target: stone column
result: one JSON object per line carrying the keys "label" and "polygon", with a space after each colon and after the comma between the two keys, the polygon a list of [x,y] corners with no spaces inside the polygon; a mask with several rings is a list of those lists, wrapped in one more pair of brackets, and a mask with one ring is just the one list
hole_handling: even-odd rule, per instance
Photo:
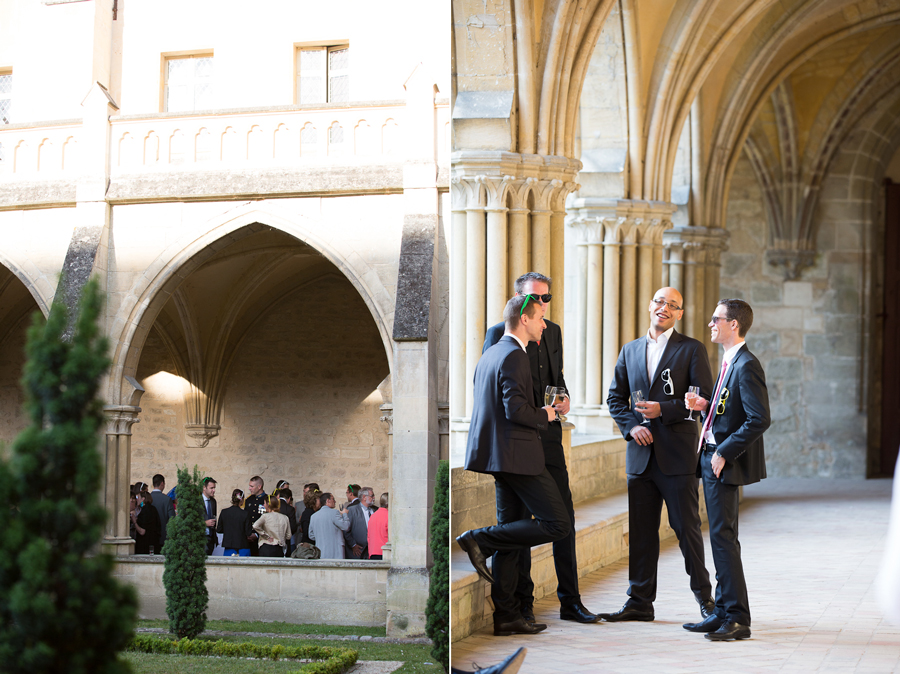
{"label": "stone column", "polygon": [[508,187],[513,179],[510,175],[499,178],[484,178],[482,182],[487,193],[486,252],[486,260],[490,260],[490,264],[486,267],[486,328],[502,320],[503,311],[510,295],[507,287],[508,275],[508,239],[506,197]]}
{"label": "stone column", "polygon": [[605,230],[603,244],[603,323],[602,346],[602,381],[611,380],[620,348],[619,336],[620,316],[620,245],[621,227],[627,218],[622,217],[604,219]]}
{"label": "stone column", "polygon": [[[451,185],[450,262],[450,414],[451,422],[462,421],[466,414],[466,264],[467,189],[459,178],[453,178]],[[451,456],[458,450],[451,444]]]}
{"label": "stone column", "polygon": [[[561,299],[565,298],[565,220],[566,216],[565,203],[569,194],[578,189],[581,186],[573,182],[565,182],[556,192],[551,201],[550,232],[550,260],[549,275],[553,280],[552,294]],[[565,334],[565,314],[563,302],[556,302],[557,309],[553,315],[553,319]]]}
{"label": "stone column", "polygon": [[528,198],[535,180],[532,176],[521,180],[517,180],[510,186],[509,191],[512,198],[509,213],[508,242],[508,284],[507,289],[510,297],[513,293],[515,279],[530,270],[530,240]]}
{"label": "stone column", "polygon": [[576,362],[576,393],[572,402],[579,408],[587,410],[599,410],[604,400],[601,366],[604,262],[603,247],[604,226],[601,218],[581,218],[571,223],[578,231],[579,266],[581,283],[579,287],[578,318],[577,328],[578,332]]}
{"label": "stone column", "polygon": [[123,394],[127,390],[127,405],[110,405],[103,407],[107,422],[104,468],[104,504],[109,514],[101,545],[106,552],[115,556],[130,555],[134,553],[134,541],[130,536],[130,518],[129,511],[130,489],[130,461],[132,426],[139,421],[140,408],[139,403],[144,391],[143,387],[132,377],[126,376],[122,386]]}
{"label": "stone column", "polygon": [[[533,191],[534,195],[534,206],[532,213],[531,247],[532,251],[532,270],[551,276],[551,204],[556,192],[563,186],[561,181],[554,179],[538,181]],[[552,319],[552,304],[546,307],[545,318]]]}
{"label": "stone column", "polygon": [[466,369],[465,373],[466,393],[465,417],[470,417],[473,406],[472,385],[475,368],[480,357],[486,328],[485,319],[486,303],[485,299],[486,261],[485,230],[486,226],[485,215],[486,204],[484,191],[481,187],[485,177],[479,176],[467,194],[466,257]]}
{"label": "stone column", "polygon": [[706,342],[706,325],[718,299],[719,269],[720,254],[724,248],[727,235],[724,230],[690,226],[682,226],[664,232],[663,239],[668,255],[669,285],[679,288],[684,297],[684,313],[681,330],[686,334]]}
{"label": "stone column", "polygon": [[[620,225],[621,237],[620,258],[621,262],[620,285],[620,301],[621,307],[619,335],[619,349],[626,343],[635,339],[639,331],[637,308],[641,304],[638,284],[637,247],[638,227],[643,223],[642,219],[628,218]],[[612,372],[607,372],[607,379],[611,379]]]}

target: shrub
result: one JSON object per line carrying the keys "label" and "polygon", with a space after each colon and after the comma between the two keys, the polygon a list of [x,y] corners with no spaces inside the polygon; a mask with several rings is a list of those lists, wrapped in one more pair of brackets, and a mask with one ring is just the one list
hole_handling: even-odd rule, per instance
{"label": "shrub", "polygon": [[208,592],[206,586],[206,538],[200,482],[201,478],[196,465],[190,474],[186,466],[178,468],[177,498],[178,502],[177,515],[168,522],[163,584],[166,592],[166,608],[170,631],[180,638],[194,638],[204,631],[206,623],[206,610],[208,606]]}
{"label": "shrub", "polygon": [[0,504],[4,520],[0,532],[0,671],[11,673],[111,674],[131,671],[126,663],[118,662],[116,652],[124,648],[132,637],[137,608],[135,592],[112,577],[113,558],[106,554],[95,554],[107,513],[99,501],[103,470],[98,444],[103,417],[102,404],[96,397],[101,377],[108,367],[107,343],[96,326],[102,303],[95,280],[86,285],[69,341],[64,338],[69,316],[65,305],[54,302],[45,325],[39,314],[29,330],[23,381],[30,426],[13,442],[10,460],[0,459]]}
{"label": "shrub", "polygon": [[146,653],[228,657],[237,658],[252,658],[276,660],[283,659],[307,659],[320,661],[305,664],[298,669],[296,674],[340,674],[355,664],[358,658],[358,651],[346,648],[325,647],[314,645],[292,646],[275,645],[271,646],[248,643],[238,643],[184,638],[177,641],[148,635],[136,635],[128,648],[133,651]]}
{"label": "shrub", "polygon": [[429,596],[426,611],[427,616],[426,633],[434,644],[432,654],[447,672],[449,666],[449,481],[450,473],[448,461],[440,461],[436,478],[435,497],[430,528],[430,543],[433,559],[433,564],[430,575]]}

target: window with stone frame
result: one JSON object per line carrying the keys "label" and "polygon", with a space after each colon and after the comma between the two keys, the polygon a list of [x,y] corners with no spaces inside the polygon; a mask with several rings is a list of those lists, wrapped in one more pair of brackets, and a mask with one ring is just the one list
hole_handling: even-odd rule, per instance
{"label": "window with stone frame", "polygon": [[13,76],[11,71],[0,71],[0,124],[9,124],[11,120],[12,94]]}
{"label": "window with stone frame", "polygon": [[350,98],[349,67],[349,45],[344,45],[299,47],[296,51],[296,103],[301,104],[318,104],[348,102]]}
{"label": "window with stone frame", "polygon": [[168,57],[165,64],[165,82],[164,111],[171,112],[179,112],[209,109],[213,107],[212,93],[213,63],[213,56],[210,54]]}

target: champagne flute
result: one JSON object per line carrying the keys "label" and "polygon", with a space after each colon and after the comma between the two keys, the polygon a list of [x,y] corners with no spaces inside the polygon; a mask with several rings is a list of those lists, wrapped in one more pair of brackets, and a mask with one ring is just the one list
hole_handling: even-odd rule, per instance
{"label": "champagne flute", "polygon": [[[636,406],[638,403],[645,402],[645,399],[641,390],[636,390],[631,392],[632,403],[636,412],[640,414],[643,418],[643,414],[638,410]],[[651,424],[650,420],[644,418],[640,425],[646,426],[650,426]]]}
{"label": "champagne flute", "polygon": [[[566,389],[562,387],[558,387],[556,397],[554,404],[558,404],[564,403],[568,396]],[[567,416],[557,413],[559,421],[567,421]]]}
{"label": "champagne flute", "polygon": [[685,396],[685,401],[690,411],[689,417],[684,419],[687,420],[694,421],[692,414],[694,408],[693,406],[697,397],[699,396],[700,390],[700,386],[689,386],[688,392]]}
{"label": "champagne flute", "polygon": [[[547,386],[545,389],[544,400],[545,406],[551,406],[555,403],[558,393],[557,387]],[[558,412],[556,414],[558,419],[559,417]]]}

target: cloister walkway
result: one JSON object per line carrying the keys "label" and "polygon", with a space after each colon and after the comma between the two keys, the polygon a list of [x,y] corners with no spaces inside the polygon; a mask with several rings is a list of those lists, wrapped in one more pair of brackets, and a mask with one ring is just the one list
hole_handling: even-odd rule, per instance
{"label": "cloister walkway", "polygon": [[[656,620],[650,623],[604,623],[585,625],[559,621],[556,597],[544,597],[535,606],[537,620],[549,624],[546,632],[530,637],[494,637],[488,628],[452,645],[452,665],[469,670],[473,661],[485,668],[522,645],[529,649],[521,674],[580,673],[602,674],[647,672],[657,674],[784,672],[873,673],[900,672],[900,626],[887,623],[877,605],[875,582],[884,546],[892,486],[891,480],[829,480],[769,479],[745,489],[741,510],[740,535],[753,619],[753,638],[738,642],[712,643],[681,628],[682,623],[700,619],[674,537],[664,543],[661,552]],[[581,587],[584,604],[596,613],[616,610],[624,603],[628,572],[626,559],[583,577]],[[704,529],[707,566],[714,573],[708,538]]]}

